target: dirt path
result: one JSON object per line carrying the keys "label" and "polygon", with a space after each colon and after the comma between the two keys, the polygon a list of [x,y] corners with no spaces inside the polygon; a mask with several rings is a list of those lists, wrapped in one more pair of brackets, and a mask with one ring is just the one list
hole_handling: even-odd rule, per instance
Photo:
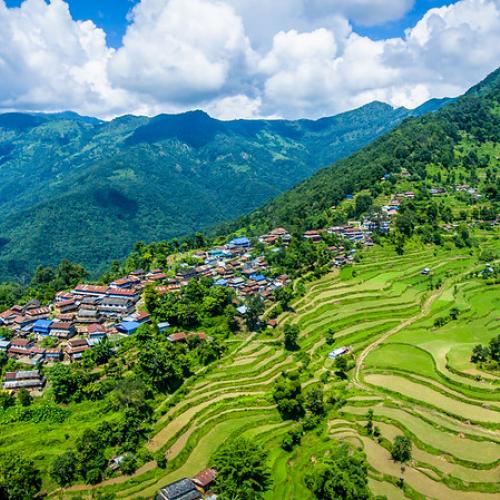
{"label": "dirt path", "polygon": [[411,325],[426,316],[430,311],[431,307],[434,302],[444,291],[446,287],[442,287],[431,294],[425,301],[421,308],[421,311],[417,314],[405,320],[395,327],[383,334],[374,342],[366,347],[360,354],[357,359],[353,376],[353,381],[354,385],[360,388],[367,389],[366,385],[361,382],[360,377],[361,368],[367,356],[374,350],[390,337]]}

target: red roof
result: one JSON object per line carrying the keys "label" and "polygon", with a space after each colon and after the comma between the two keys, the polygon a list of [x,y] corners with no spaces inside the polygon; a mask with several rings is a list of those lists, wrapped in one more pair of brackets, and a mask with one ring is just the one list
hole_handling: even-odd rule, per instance
{"label": "red roof", "polygon": [[187,334],[185,333],[176,333],[172,334],[167,337],[169,341],[174,342],[182,342],[186,341],[187,337]]}
{"label": "red roof", "polygon": [[9,309],[1,313],[0,314],[0,318],[5,319],[18,314],[16,313],[18,312],[11,310],[13,309]]}
{"label": "red roof", "polygon": [[105,294],[108,288],[109,287],[103,286],[99,286],[87,284],[80,284],[75,287],[75,292],[81,292]]}
{"label": "red roof", "polygon": [[26,347],[32,344],[33,343],[31,340],[27,339],[13,339],[11,343],[12,346],[22,347]]}
{"label": "red roof", "polygon": [[73,326],[71,323],[65,322],[55,322],[51,324],[51,330],[54,329],[59,329],[68,330]]}
{"label": "red roof", "polygon": [[90,324],[87,328],[87,332],[90,334],[99,333],[107,333],[107,329],[102,325],[101,324],[93,323],[94,324]]}
{"label": "red roof", "polygon": [[199,487],[205,488],[211,484],[216,479],[217,473],[215,469],[205,469],[194,476],[192,479]]}
{"label": "red roof", "polygon": [[106,290],[106,294],[108,295],[125,296],[125,297],[136,296],[138,292],[136,290],[132,290],[116,288],[110,288]]}

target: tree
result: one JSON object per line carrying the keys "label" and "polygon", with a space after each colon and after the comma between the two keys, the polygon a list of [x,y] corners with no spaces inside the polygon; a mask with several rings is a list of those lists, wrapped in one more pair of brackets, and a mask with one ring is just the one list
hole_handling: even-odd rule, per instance
{"label": "tree", "polygon": [[281,287],[276,289],[274,293],[276,299],[281,305],[284,311],[289,310],[290,302],[294,299],[294,294],[293,290],[291,286],[287,286],[285,287]]}
{"label": "tree", "polygon": [[137,460],[134,454],[130,453],[126,453],[128,454],[125,454],[120,462],[119,466],[122,473],[126,475],[130,475],[134,473],[137,469]]}
{"label": "tree", "polygon": [[329,328],[326,334],[326,338],[325,338],[327,345],[333,345],[335,341],[334,337],[335,333],[335,331],[333,328]]}
{"label": "tree", "polygon": [[50,477],[61,487],[65,487],[72,483],[76,476],[77,472],[77,458],[72,450],[68,450],[63,454],[55,458],[55,459],[52,463],[50,470]]}
{"label": "tree", "polygon": [[52,367],[48,375],[56,402],[60,403],[64,403],[68,402],[77,390],[78,386],[77,380],[74,374],[72,366],[60,363]]}
{"label": "tree", "polygon": [[301,385],[299,380],[297,374],[288,374],[284,373],[276,380],[274,387],[273,398],[277,406],[277,408],[283,419],[300,419],[304,414],[304,410],[303,406],[304,400],[301,389]]}
{"label": "tree", "polygon": [[475,345],[472,351],[471,360],[472,363],[476,363],[485,362],[487,359],[489,354],[488,349],[480,344],[476,345]]}
{"label": "tree", "polygon": [[393,460],[403,463],[409,461],[412,457],[412,444],[409,438],[403,435],[398,435],[400,436],[396,436],[392,445],[391,453]]}
{"label": "tree", "polygon": [[40,490],[42,482],[40,471],[35,467],[34,462],[30,460],[14,453],[10,453],[0,457],[0,498],[8,500],[30,500],[36,496]]}
{"label": "tree", "polygon": [[314,386],[307,391],[305,397],[306,404],[306,408],[315,415],[324,415],[326,410],[324,400],[324,396],[322,388],[318,386]]}
{"label": "tree", "polygon": [[269,469],[266,463],[267,459],[267,454],[260,446],[249,440],[242,438],[238,438],[225,443],[215,452],[210,461],[210,466],[217,470],[217,476],[214,488],[221,500],[237,499],[246,500],[252,500],[261,497],[262,493],[268,490],[271,484],[271,477]]}
{"label": "tree", "polygon": [[286,324],[284,327],[284,345],[286,350],[292,351],[297,350],[299,346],[297,341],[299,334],[299,329],[297,325]]}
{"label": "tree", "polygon": [[18,402],[24,407],[30,406],[33,400],[32,396],[30,394],[27,389],[23,388],[18,392],[17,396]]}
{"label": "tree", "polygon": [[341,378],[346,378],[346,373],[348,366],[347,360],[344,356],[340,355],[335,358],[335,362],[336,374]]}
{"label": "tree", "polygon": [[369,435],[372,435],[374,430],[373,423],[373,410],[371,409],[369,409],[367,413],[367,422],[365,426],[366,429]]}
{"label": "tree", "polygon": [[349,449],[348,445],[344,444],[332,452],[330,456],[317,463],[312,471],[306,475],[305,482],[308,488],[312,491],[316,498],[327,500],[369,500],[371,496],[368,486],[368,467],[364,454],[358,450],[352,451]]}

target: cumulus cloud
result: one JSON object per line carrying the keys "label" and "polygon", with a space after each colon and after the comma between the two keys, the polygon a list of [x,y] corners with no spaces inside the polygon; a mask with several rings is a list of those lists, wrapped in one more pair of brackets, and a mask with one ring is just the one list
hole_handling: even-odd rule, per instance
{"label": "cumulus cloud", "polygon": [[110,74],[113,82],[122,88],[151,96],[159,100],[169,100],[193,103],[218,94],[223,88],[232,86],[240,73],[245,73],[252,60],[252,52],[241,20],[227,4],[218,1],[200,0],[143,0],[134,9],[131,16],[132,23],[125,34],[123,45],[112,58],[110,65]]}
{"label": "cumulus cloud", "polygon": [[351,24],[375,24],[399,18],[413,6],[413,0],[205,0],[142,0],[132,9],[122,46],[115,50],[106,45],[106,34],[91,21],[74,21],[64,0],[27,0],[18,8],[9,8],[0,0],[0,110],[52,110],[73,109],[82,113],[108,117],[124,113],[153,114],[201,108],[220,118],[287,117],[319,117],[347,110],[374,100],[382,100],[396,106],[417,106],[429,98],[458,95],[498,66],[500,61],[500,6],[498,0],[462,0],[448,6],[430,10],[400,38],[377,40],[357,34]]}
{"label": "cumulus cloud", "polygon": [[110,86],[107,76],[107,65],[113,51],[106,46],[105,33],[94,25],[91,21],[75,22],[71,17],[67,4],[61,0],[53,0],[49,6],[42,0],[27,0],[18,8],[8,9],[4,2],[0,0],[0,106],[4,108],[37,110],[78,109],[97,114],[104,107],[111,111],[126,102],[124,92]]}

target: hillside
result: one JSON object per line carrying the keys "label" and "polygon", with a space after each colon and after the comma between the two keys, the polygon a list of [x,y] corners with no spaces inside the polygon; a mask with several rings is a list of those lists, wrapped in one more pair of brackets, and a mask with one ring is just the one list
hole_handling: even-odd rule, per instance
{"label": "hillside", "polygon": [[199,111],[176,115],[163,115],[152,118],[126,116],[107,122],[70,113],[28,115],[15,113],[0,115],[0,278],[22,278],[39,264],[55,264],[64,257],[79,262],[93,271],[104,268],[112,259],[124,257],[137,240],[150,241],[187,235],[214,224],[233,219],[254,209],[312,174],[318,169],[352,153],[409,116],[439,108],[447,100],[431,102],[416,110],[396,109],[376,102],[353,111],[321,120],[277,121],[256,120],[218,121]]}
{"label": "hillside", "polygon": [[[500,249],[498,218],[498,71],[446,109],[424,119],[410,120],[360,152],[317,175],[250,218],[237,232],[259,231],[254,218],[261,212],[264,226],[283,221],[285,227],[260,239],[222,237],[213,245],[179,249],[169,242],[138,245],[128,259],[110,270],[103,286],[76,285],[83,278],[78,269],[38,270],[36,286],[65,290],[45,313],[58,327],[43,321],[36,328],[69,328],[53,317],[64,310],[65,321],[73,321],[79,332],[71,340],[29,332],[29,319],[18,314],[43,316],[43,308],[32,302],[3,313],[2,336],[34,340],[36,356],[48,346],[73,363],[47,362],[41,366],[48,383],[31,399],[19,391],[14,397],[0,390],[0,433],[5,454],[0,454],[0,497],[20,498],[9,491],[72,498],[88,496],[131,499],[152,499],[165,485],[184,478],[194,478],[207,467],[216,466],[220,474],[211,488],[222,497],[236,498],[242,488],[239,475],[258,473],[256,482],[245,477],[245,498],[318,500],[328,498],[426,498],[472,500],[499,497],[500,359],[498,328]],[[114,312],[91,330],[82,312],[100,308],[117,296],[135,296],[134,309],[117,316]],[[0,358],[1,375],[24,368],[27,356],[9,357],[3,352]],[[355,168],[350,186],[337,181],[338,168]],[[90,342],[92,331],[105,335],[100,342]],[[242,437],[247,450],[231,449]],[[110,466],[117,457],[123,457],[116,468]],[[284,209],[303,209],[298,216]],[[138,137],[156,132],[146,128]],[[364,233],[360,240],[349,229]]]}
{"label": "hillside", "polygon": [[[457,178],[450,174],[448,178],[449,184],[459,181],[459,175],[464,183],[477,174],[477,168],[498,167],[498,148],[496,155],[492,154],[500,139],[500,68],[479,84],[472,88],[462,97],[437,112],[407,120],[391,132],[350,157],[320,171],[291,190],[283,194],[261,208],[234,223],[222,227],[222,233],[244,227],[258,231],[285,224],[291,229],[302,230],[310,226],[331,222],[332,212],[328,210],[342,201],[345,197],[364,189],[371,189],[374,196],[381,187],[378,181],[385,175],[392,182],[395,174],[405,171],[410,174],[413,181],[425,181],[429,187],[434,180],[433,169],[443,168],[445,172],[456,172]],[[498,196],[498,186],[491,182],[490,197]]]}

